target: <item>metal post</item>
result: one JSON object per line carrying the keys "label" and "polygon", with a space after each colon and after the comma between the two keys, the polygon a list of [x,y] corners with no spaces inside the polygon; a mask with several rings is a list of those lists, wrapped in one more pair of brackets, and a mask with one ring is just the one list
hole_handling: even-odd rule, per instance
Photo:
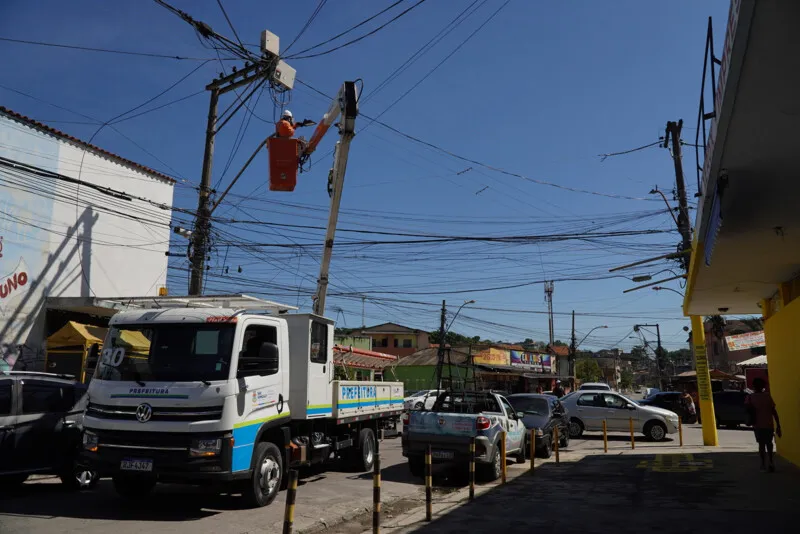
{"label": "metal post", "polygon": [[632,417],[630,417],[629,420],[630,435],[631,441],[631,450],[635,449],[634,425]]}
{"label": "metal post", "polygon": [[602,425],[603,431],[604,453],[608,453],[608,443],[607,428],[607,424],[606,420],[603,420]]}
{"label": "metal post", "polygon": [[443,299],[442,304],[440,319],[439,344],[437,352],[436,383],[436,389],[442,389],[442,377],[444,361],[445,351],[446,327],[446,301]]}
{"label": "metal post", "polygon": [[531,432],[530,443],[530,470],[531,474],[534,474],[535,462],[535,444],[536,436],[535,429],[531,429],[530,434]]}
{"label": "metal post", "polygon": [[575,391],[575,368],[576,347],[575,324],[575,312],[573,309],[572,314],[572,324],[571,341],[569,354],[568,361],[569,376],[571,381],[572,386],[571,391]]}
{"label": "metal post", "polygon": [[470,443],[470,451],[469,474],[469,500],[473,500],[475,493],[475,448],[475,438],[471,438]]}
{"label": "metal post", "polygon": [[679,446],[683,448],[683,438],[682,423],[682,419],[680,416],[678,422],[679,442]]}
{"label": "metal post", "polygon": [[431,446],[428,444],[425,455],[425,476],[426,508],[426,521],[432,521],[432,457]]}
{"label": "metal post", "polygon": [[293,529],[294,513],[296,497],[296,493],[298,482],[298,470],[289,470],[289,479],[286,500],[283,530],[283,534],[291,534]]}
{"label": "metal post", "polygon": [[501,432],[500,441],[501,465],[501,481],[504,485],[507,480],[507,474],[506,451],[506,441],[507,435],[505,431]]}
{"label": "metal post", "polygon": [[380,454],[376,454],[374,459],[373,482],[373,534],[380,534],[381,501],[381,465]]}
{"label": "metal post", "polygon": [[202,294],[210,222],[209,201],[211,190],[211,179],[217,120],[217,109],[220,91],[217,86],[212,86],[211,90],[209,111],[208,115],[204,155],[196,218],[196,226],[192,235],[191,273],[189,288],[189,295],[198,296]]}
{"label": "metal post", "polygon": [[555,459],[556,465],[559,465],[560,463],[559,444],[560,446],[559,431],[558,426],[555,426],[553,430],[554,447],[555,455]]}

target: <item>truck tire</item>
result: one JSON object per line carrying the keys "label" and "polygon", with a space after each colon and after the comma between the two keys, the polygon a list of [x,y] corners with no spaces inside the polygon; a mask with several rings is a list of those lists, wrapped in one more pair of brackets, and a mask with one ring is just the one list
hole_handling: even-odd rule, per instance
{"label": "truck tire", "polygon": [[242,496],[247,505],[252,508],[264,507],[270,504],[278,496],[283,478],[283,462],[281,452],[277,446],[269,442],[261,442],[256,445],[253,456],[253,466],[251,478],[245,484],[242,492]]}
{"label": "truck tire", "polygon": [[355,469],[362,472],[367,472],[372,471],[374,464],[376,449],[376,444],[375,435],[372,429],[368,428],[364,428],[359,432],[358,448],[353,455],[353,464]]}
{"label": "truck tire", "polygon": [[151,493],[157,482],[156,478],[148,477],[124,475],[115,475],[113,479],[114,488],[121,497],[132,500],[140,500],[145,498]]}
{"label": "truck tire", "polygon": [[408,463],[411,474],[415,477],[424,477],[425,473],[425,467],[424,458],[416,456],[408,457]]}
{"label": "truck tire", "polygon": [[75,491],[88,490],[95,487],[99,481],[99,472],[91,470],[77,462],[73,461],[70,465],[64,472],[60,474],[60,479],[62,483],[67,489]]}

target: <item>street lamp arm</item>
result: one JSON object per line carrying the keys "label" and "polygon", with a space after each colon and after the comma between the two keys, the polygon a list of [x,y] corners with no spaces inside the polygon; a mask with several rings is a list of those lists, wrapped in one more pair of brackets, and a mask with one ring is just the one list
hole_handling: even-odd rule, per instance
{"label": "street lamp arm", "polygon": [[601,325],[593,328],[581,339],[581,341],[576,344],[575,349],[577,349],[588,337],[592,332],[598,329],[607,328],[609,327],[606,325]]}

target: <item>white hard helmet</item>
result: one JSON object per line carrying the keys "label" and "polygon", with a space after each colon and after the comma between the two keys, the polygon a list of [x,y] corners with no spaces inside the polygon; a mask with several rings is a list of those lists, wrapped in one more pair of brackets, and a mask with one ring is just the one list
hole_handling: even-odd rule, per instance
{"label": "white hard helmet", "polygon": [[282,115],[282,118],[293,120],[293,115],[291,111],[287,110],[285,110]]}

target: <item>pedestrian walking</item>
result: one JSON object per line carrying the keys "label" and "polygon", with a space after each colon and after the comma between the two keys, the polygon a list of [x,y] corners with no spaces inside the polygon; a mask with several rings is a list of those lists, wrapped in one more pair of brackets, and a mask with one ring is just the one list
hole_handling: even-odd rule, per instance
{"label": "pedestrian walking", "polygon": [[681,397],[683,403],[685,407],[686,418],[685,419],[687,423],[694,423],[696,419],[696,407],[691,395],[689,394],[687,389],[684,388],[683,393]]}
{"label": "pedestrian walking", "polygon": [[536,392],[537,394],[541,394],[543,393],[543,389],[541,385],[538,385],[536,388]]}
{"label": "pedestrian walking", "polygon": [[758,445],[762,471],[768,469],[770,473],[775,471],[773,455],[773,436],[776,435],[780,438],[782,434],[780,422],[775,403],[766,388],[766,382],[760,377],[753,380],[754,393],[750,394],[745,401]]}

